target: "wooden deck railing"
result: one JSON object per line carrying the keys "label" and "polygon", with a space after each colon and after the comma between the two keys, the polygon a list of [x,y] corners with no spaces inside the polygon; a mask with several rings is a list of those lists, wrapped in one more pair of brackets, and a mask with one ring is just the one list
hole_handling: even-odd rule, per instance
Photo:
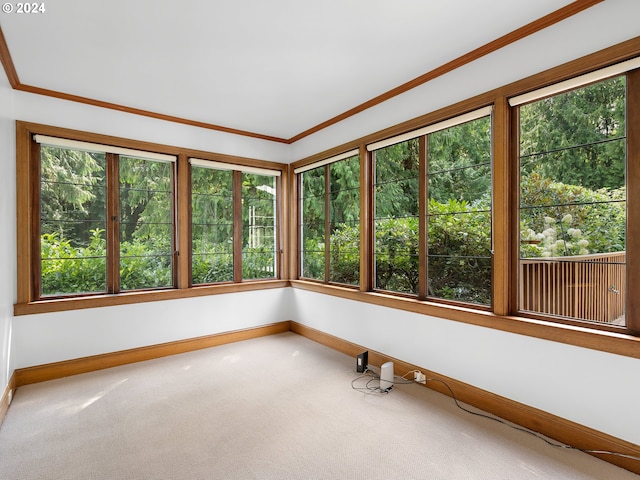
{"label": "wooden deck railing", "polygon": [[619,323],[624,315],[626,283],[625,270],[626,252],[621,252],[564,257],[520,259],[520,309],[529,311],[606,323]]}

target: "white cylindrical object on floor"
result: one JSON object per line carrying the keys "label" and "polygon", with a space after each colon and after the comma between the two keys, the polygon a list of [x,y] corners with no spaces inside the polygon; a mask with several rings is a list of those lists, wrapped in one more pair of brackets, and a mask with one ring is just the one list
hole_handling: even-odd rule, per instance
{"label": "white cylindrical object on floor", "polygon": [[380,383],[380,388],[384,391],[390,390],[393,386],[394,378],[394,371],[393,362],[390,361],[385,363],[381,366]]}

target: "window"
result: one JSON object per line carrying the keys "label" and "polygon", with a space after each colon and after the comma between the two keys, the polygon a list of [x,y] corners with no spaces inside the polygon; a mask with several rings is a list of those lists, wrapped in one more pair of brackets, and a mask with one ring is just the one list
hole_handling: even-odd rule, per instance
{"label": "window", "polygon": [[193,285],[239,281],[277,278],[279,244],[277,234],[277,180],[280,172],[191,158],[191,281]]}
{"label": "window", "polygon": [[37,294],[44,297],[83,293],[107,292],[107,258],[106,241],[107,219],[107,185],[106,181],[107,161],[105,152],[92,152],[40,144],[40,220],[39,224],[40,236],[39,246],[40,258],[40,287]]}
{"label": "window", "polygon": [[116,293],[124,291],[173,286],[173,186],[174,157],[111,148],[99,145],[41,136],[35,136],[39,147],[40,207],[39,235],[34,239],[39,245],[39,282],[38,296],[42,298],[95,293]]}
{"label": "window", "polygon": [[119,160],[119,270],[121,291],[151,288],[171,287],[174,283],[173,264],[174,241],[173,234],[173,163],[157,161],[120,155]]}
{"label": "window", "polygon": [[200,166],[191,161],[192,226],[191,231],[192,253],[192,281],[193,285],[233,281],[233,262],[234,228],[233,205],[233,171],[208,168]]}
{"label": "window", "polygon": [[285,164],[211,154],[232,163],[190,158],[190,150],[28,123],[19,121],[16,125],[17,139],[17,302],[13,310],[16,315],[205,295],[263,288],[265,282],[284,287],[287,281],[280,279],[282,240],[279,232],[281,172],[287,168]]}
{"label": "window", "polygon": [[326,257],[325,246],[326,184],[325,179],[326,167],[318,167],[300,174],[301,193],[300,200],[300,230],[301,260],[301,277],[325,281],[325,269]]}
{"label": "window", "polygon": [[491,219],[492,168],[491,163],[491,108],[484,108],[425,128],[366,146],[373,153],[374,183],[374,289],[414,295],[420,298],[490,305],[492,296]]}
{"label": "window", "polygon": [[374,251],[375,265],[374,288],[417,295],[419,280],[419,158],[419,140],[416,138],[378,149],[374,152],[375,190],[374,203]]}
{"label": "window", "polygon": [[625,326],[626,270],[626,144],[626,79],[623,75],[529,103],[519,107],[520,161],[520,234],[519,307],[522,311],[612,325]]}
{"label": "window", "polygon": [[277,274],[277,254],[278,250],[276,232],[276,177],[269,175],[265,175],[249,173],[242,173],[242,279],[255,279],[274,278]]}
{"label": "window", "polygon": [[360,280],[360,160],[356,150],[334,157],[295,171],[300,175],[300,258],[301,277],[342,284],[357,286]]}
{"label": "window", "polygon": [[428,297],[490,305],[492,296],[491,287],[492,266],[491,251],[491,197],[492,179],[491,156],[491,118],[488,116],[428,134],[427,153],[428,172],[427,231],[427,247]]}

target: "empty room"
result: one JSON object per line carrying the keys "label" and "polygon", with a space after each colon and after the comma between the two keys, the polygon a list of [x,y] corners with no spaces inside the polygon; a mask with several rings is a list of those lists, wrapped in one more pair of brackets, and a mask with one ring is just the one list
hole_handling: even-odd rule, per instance
{"label": "empty room", "polygon": [[5,1],[0,14],[0,246],[0,479],[199,478],[633,479],[640,474],[640,114],[640,3],[636,0],[398,0],[188,2],[47,0],[28,3]]}

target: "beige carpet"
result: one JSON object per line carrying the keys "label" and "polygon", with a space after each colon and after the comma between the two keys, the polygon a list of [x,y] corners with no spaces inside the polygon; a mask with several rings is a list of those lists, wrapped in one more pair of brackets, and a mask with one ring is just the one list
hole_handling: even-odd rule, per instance
{"label": "beige carpet", "polygon": [[0,480],[171,479],[437,479],[636,480],[640,477],[580,452],[554,448],[531,436],[508,427],[461,411],[449,398],[417,385],[396,385],[389,395],[370,395],[352,389],[355,360],[292,333],[287,333],[19,388],[0,431]]}

